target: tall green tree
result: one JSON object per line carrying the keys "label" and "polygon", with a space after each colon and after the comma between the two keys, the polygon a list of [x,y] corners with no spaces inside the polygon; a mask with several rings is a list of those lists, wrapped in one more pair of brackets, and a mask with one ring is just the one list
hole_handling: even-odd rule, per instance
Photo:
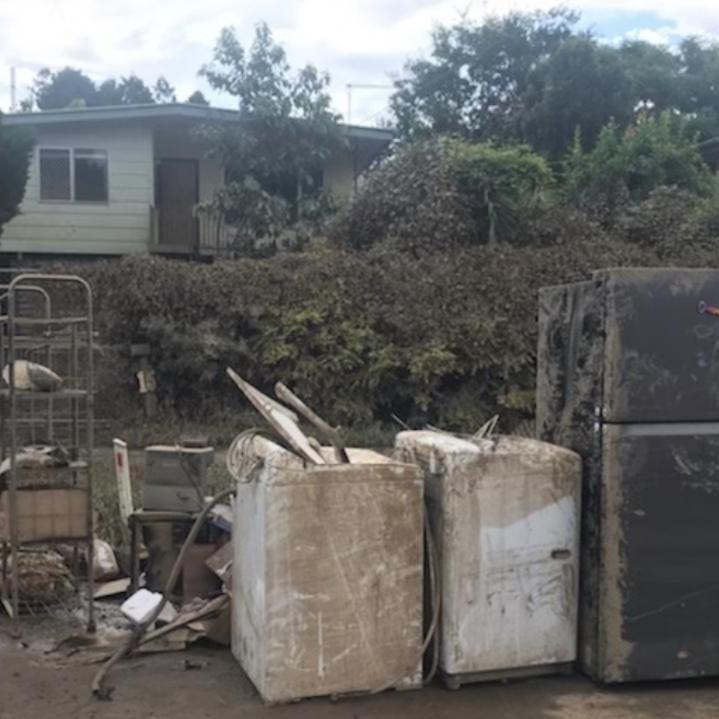
{"label": "tall green tree", "polygon": [[153,94],[154,100],[158,103],[172,103],[176,102],[176,93],[175,89],[164,76],[159,76],[155,84],[153,90]]}
{"label": "tall green tree", "polygon": [[224,28],[214,49],[214,60],[199,71],[214,89],[226,92],[237,100],[238,123],[205,126],[200,132],[213,143],[225,166],[230,183],[215,197],[215,206],[237,230],[237,245],[244,251],[251,252],[258,241],[272,243],[316,203],[323,165],[330,155],[343,141],[337,115],[332,111],[328,89],[330,77],[309,64],[294,73],[290,67],[284,49],[275,42],[268,25],[259,24],[252,45],[246,51],[232,28]]}
{"label": "tall green tree", "polygon": [[534,148],[556,159],[563,154],[577,130],[583,147],[588,148],[595,143],[603,126],[612,119],[623,127],[632,119],[634,102],[632,83],[616,49],[598,45],[594,39],[586,35],[569,38],[559,46],[553,54],[535,68],[529,77],[529,88],[525,96],[524,119],[525,137]]}
{"label": "tall green tree", "polygon": [[96,87],[92,80],[79,69],[66,67],[56,72],[52,72],[47,67],[40,70],[33,84],[32,93],[35,103],[40,110],[61,109],[78,103],[88,105],[95,105]]}
{"label": "tall green tree", "polygon": [[16,128],[3,125],[2,120],[2,114],[0,114],[0,235],[5,224],[18,214],[20,204],[24,196],[28,175],[33,139],[27,132]]}
{"label": "tall green tree", "polygon": [[688,37],[681,42],[679,50],[680,70],[678,81],[680,94],[679,109],[691,117],[690,129],[698,134],[701,139],[708,139],[719,136],[719,43],[704,41],[695,37]]}
{"label": "tall green tree", "polygon": [[196,90],[188,97],[187,102],[193,104],[198,104],[207,106],[210,104],[203,94],[200,90]]}
{"label": "tall green tree", "polygon": [[23,110],[30,111],[35,104],[39,110],[60,109],[81,106],[109,106],[127,104],[146,104],[156,102],[175,102],[175,90],[164,76],[159,76],[152,90],[140,77],[134,74],[122,77],[118,80],[110,78],[97,85],[80,70],[68,67],[54,73],[47,68],[40,70],[34,82],[29,102],[23,102]]}
{"label": "tall green tree", "polygon": [[441,27],[433,33],[431,56],[427,59],[412,60],[407,63],[403,77],[395,83],[395,91],[390,102],[399,132],[404,138],[415,139],[434,134],[451,133],[474,139],[522,140],[522,114],[530,75],[537,65],[550,57],[571,34],[579,15],[562,7],[546,12],[526,13],[511,13],[503,17],[493,17],[480,24],[463,21],[451,27]]}

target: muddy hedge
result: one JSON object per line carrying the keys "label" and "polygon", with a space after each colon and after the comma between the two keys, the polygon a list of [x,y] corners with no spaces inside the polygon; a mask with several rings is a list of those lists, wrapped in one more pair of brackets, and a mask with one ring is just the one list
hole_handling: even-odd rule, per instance
{"label": "muddy hedge", "polygon": [[450,429],[472,430],[496,412],[506,430],[533,417],[534,396],[537,289],[544,286],[588,277],[593,269],[610,266],[675,264],[693,266],[716,264],[715,253],[705,250],[659,259],[653,251],[626,243],[586,241],[540,248],[481,247],[417,257],[389,251],[358,253],[326,250],[276,256],[265,260],[238,260],[205,264],[141,257],[56,268],[84,274],[94,287],[97,325],[102,344],[113,347],[105,364],[99,414],[125,420],[142,416],[129,348],[132,342],[149,342],[160,404],[165,414],[202,423],[241,409],[244,403],[223,370],[229,365],[268,392],[277,380],[284,381],[331,421],[354,429],[392,422],[392,414],[415,426],[430,423]]}

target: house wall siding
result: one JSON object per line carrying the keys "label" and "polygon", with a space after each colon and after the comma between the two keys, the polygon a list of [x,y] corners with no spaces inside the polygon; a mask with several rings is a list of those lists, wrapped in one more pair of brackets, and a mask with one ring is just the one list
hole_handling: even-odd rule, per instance
{"label": "house wall siding", "polygon": [[328,160],[324,170],[323,186],[339,199],[349,199],[352,195],[354,191],[354,164],[351,151],[347,148],[344,148],[335,152]]}
{"label": "house wall siding", "polygon": [[[104,123],[96,126],[89,123],[81,128],[60,127],[38,128],[25,197],[21,205],[21,214],[4,226],[0,244],[0,252],[84,254],[124,254],[148,251],[150,238],[150,209],[154,199],[153,135],[148,126]],[[106,150],[108,157],[108,203],[43,202],[39,200],[38,151],[40,147],[87,148]]]}

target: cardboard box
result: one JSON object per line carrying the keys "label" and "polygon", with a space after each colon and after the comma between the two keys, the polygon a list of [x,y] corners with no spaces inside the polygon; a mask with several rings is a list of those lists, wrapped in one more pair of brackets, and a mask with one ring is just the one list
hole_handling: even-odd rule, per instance
{"label": "cardboard box", "polygon": [[[88,533],[87,495],[85,490],[76,488],[61,488],[57,489],[41,488],[20,488],[17,492],[18,541],[23,542],[62,539],[80,539],[86,537]],[[0,494],[0,538],[7,541],[10,537],[9,516],[9,492],[5,491]]]}

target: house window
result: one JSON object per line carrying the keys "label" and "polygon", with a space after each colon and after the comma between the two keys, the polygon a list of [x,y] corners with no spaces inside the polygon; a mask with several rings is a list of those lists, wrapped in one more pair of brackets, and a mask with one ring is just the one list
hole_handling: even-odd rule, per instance
{"label": "house window", "polygon": [[75,191],[74,200],[80,202],[104,202],[108,201],[107,180],[107,153],[102,151],[87,149],[75,149],[74,154],[74,185]]}
{"label": "house window", "polygon": [[70,151],[62,149],[41,149],[39,154],[40,160],[40,197],[44,200],[71,200],[71,186]]}
{"label": "house window", "polygon": [[107,160],[107,153],[101,150],[87,149],[68,149],[40,148],[39,153],[40,199],[47,200],[85,202],[108,202]]}

